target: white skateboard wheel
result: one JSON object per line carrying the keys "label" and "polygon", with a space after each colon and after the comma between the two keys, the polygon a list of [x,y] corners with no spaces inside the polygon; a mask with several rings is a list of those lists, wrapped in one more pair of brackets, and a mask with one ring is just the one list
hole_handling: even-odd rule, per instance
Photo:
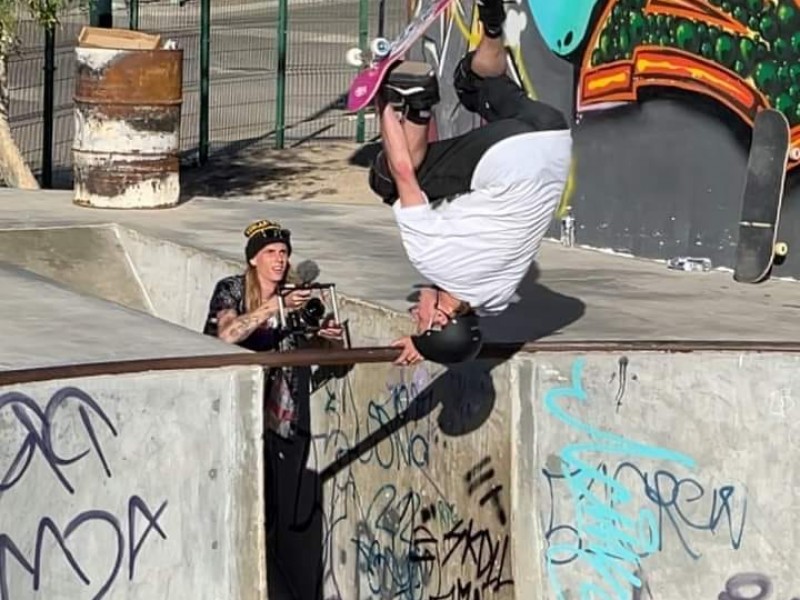
{"label": "white skateboard wheel", "polygon": [[800,147],[795,146],[790,149],[790,151],[789,156],[792,161],[796,161],[800,160]]}
{"label": "white skateboard wheel", "polygon": [[348,64],[355,67],[359,67],[363,65],[363,54],[361,48],[352,48],[347,51],[346,56],[346,60]]}
{"label": "white skateboard wheel", "polygon": [[775,255],[782,257],[788,255],[788,244],[784,242],[780,242],[775,245]]}
{"label": "white skateboard wheel", "polygon": [[391,48],[391,44],[388,39],[382,38],[376,38],[371,42],[370,46],[370,50],[373,55],[377,57],[384,57],[389,54]]}

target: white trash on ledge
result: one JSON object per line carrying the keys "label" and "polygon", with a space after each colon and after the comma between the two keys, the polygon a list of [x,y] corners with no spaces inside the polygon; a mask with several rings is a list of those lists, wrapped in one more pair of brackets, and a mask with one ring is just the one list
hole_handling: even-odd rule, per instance
{"label": "white trash on ledge", "polygon": [[667,267],[672,270],[678,270],[687,272],[698,271],[706,272],[711,270],[713,268],[712,261],[707,258],[683,257],[675,257],[667,261]]}

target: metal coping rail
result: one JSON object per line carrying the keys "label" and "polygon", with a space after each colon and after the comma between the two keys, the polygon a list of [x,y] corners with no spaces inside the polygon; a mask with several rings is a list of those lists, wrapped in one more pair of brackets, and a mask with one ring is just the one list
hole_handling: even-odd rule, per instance
{"label": "metal coping rail", "polygon": [[[240,366],[282,367],[293,366],[330,366],[393,362],[399,354],[399,349],[391,347],[364,347],[360,348],[330,350],[310,349],[281,352],[251,353],[247,352],[219,355],[156,358],[108,362],[86,363],[59,366],[0,371],[0,386],[64,379],[127,374],[155,371],[194,370]],[[691,353],[698,352],[800,353],[800,342],[758,342],[736,341],[703,342],[687,341],[600,341],[562,342],[544,341],[524,344],[487,344],[478,358],[488,360],[507,360],[520,353],[645,352]]]}

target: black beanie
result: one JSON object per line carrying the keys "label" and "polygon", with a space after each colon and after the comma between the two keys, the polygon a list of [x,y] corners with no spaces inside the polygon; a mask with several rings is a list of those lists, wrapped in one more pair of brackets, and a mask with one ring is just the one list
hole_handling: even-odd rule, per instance
{"label": "black beanie", "polygon": [[245,251],[246,259],[249,263],[263,248],[270,244],[277,243],[284,243],[287,247],[290,256],[292,251],[291,240],[291,233],[288,229],[283,229],[278,222],[264,220],[260,220],[249,225],[243,234],[248,238]]}

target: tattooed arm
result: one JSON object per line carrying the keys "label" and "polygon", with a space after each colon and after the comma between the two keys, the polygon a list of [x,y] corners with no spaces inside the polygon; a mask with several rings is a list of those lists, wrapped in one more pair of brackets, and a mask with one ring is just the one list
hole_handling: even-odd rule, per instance
{"label": "tattooed arm", "polygon": [[278,303],[277,298],[273,298],[254,311],[238,316],[234,310],[230,309],[219,311],[217,315],[218,323],[218,337],[226,342],[236,344],[247,338],[261,325],[271,317],[278,313]]}

